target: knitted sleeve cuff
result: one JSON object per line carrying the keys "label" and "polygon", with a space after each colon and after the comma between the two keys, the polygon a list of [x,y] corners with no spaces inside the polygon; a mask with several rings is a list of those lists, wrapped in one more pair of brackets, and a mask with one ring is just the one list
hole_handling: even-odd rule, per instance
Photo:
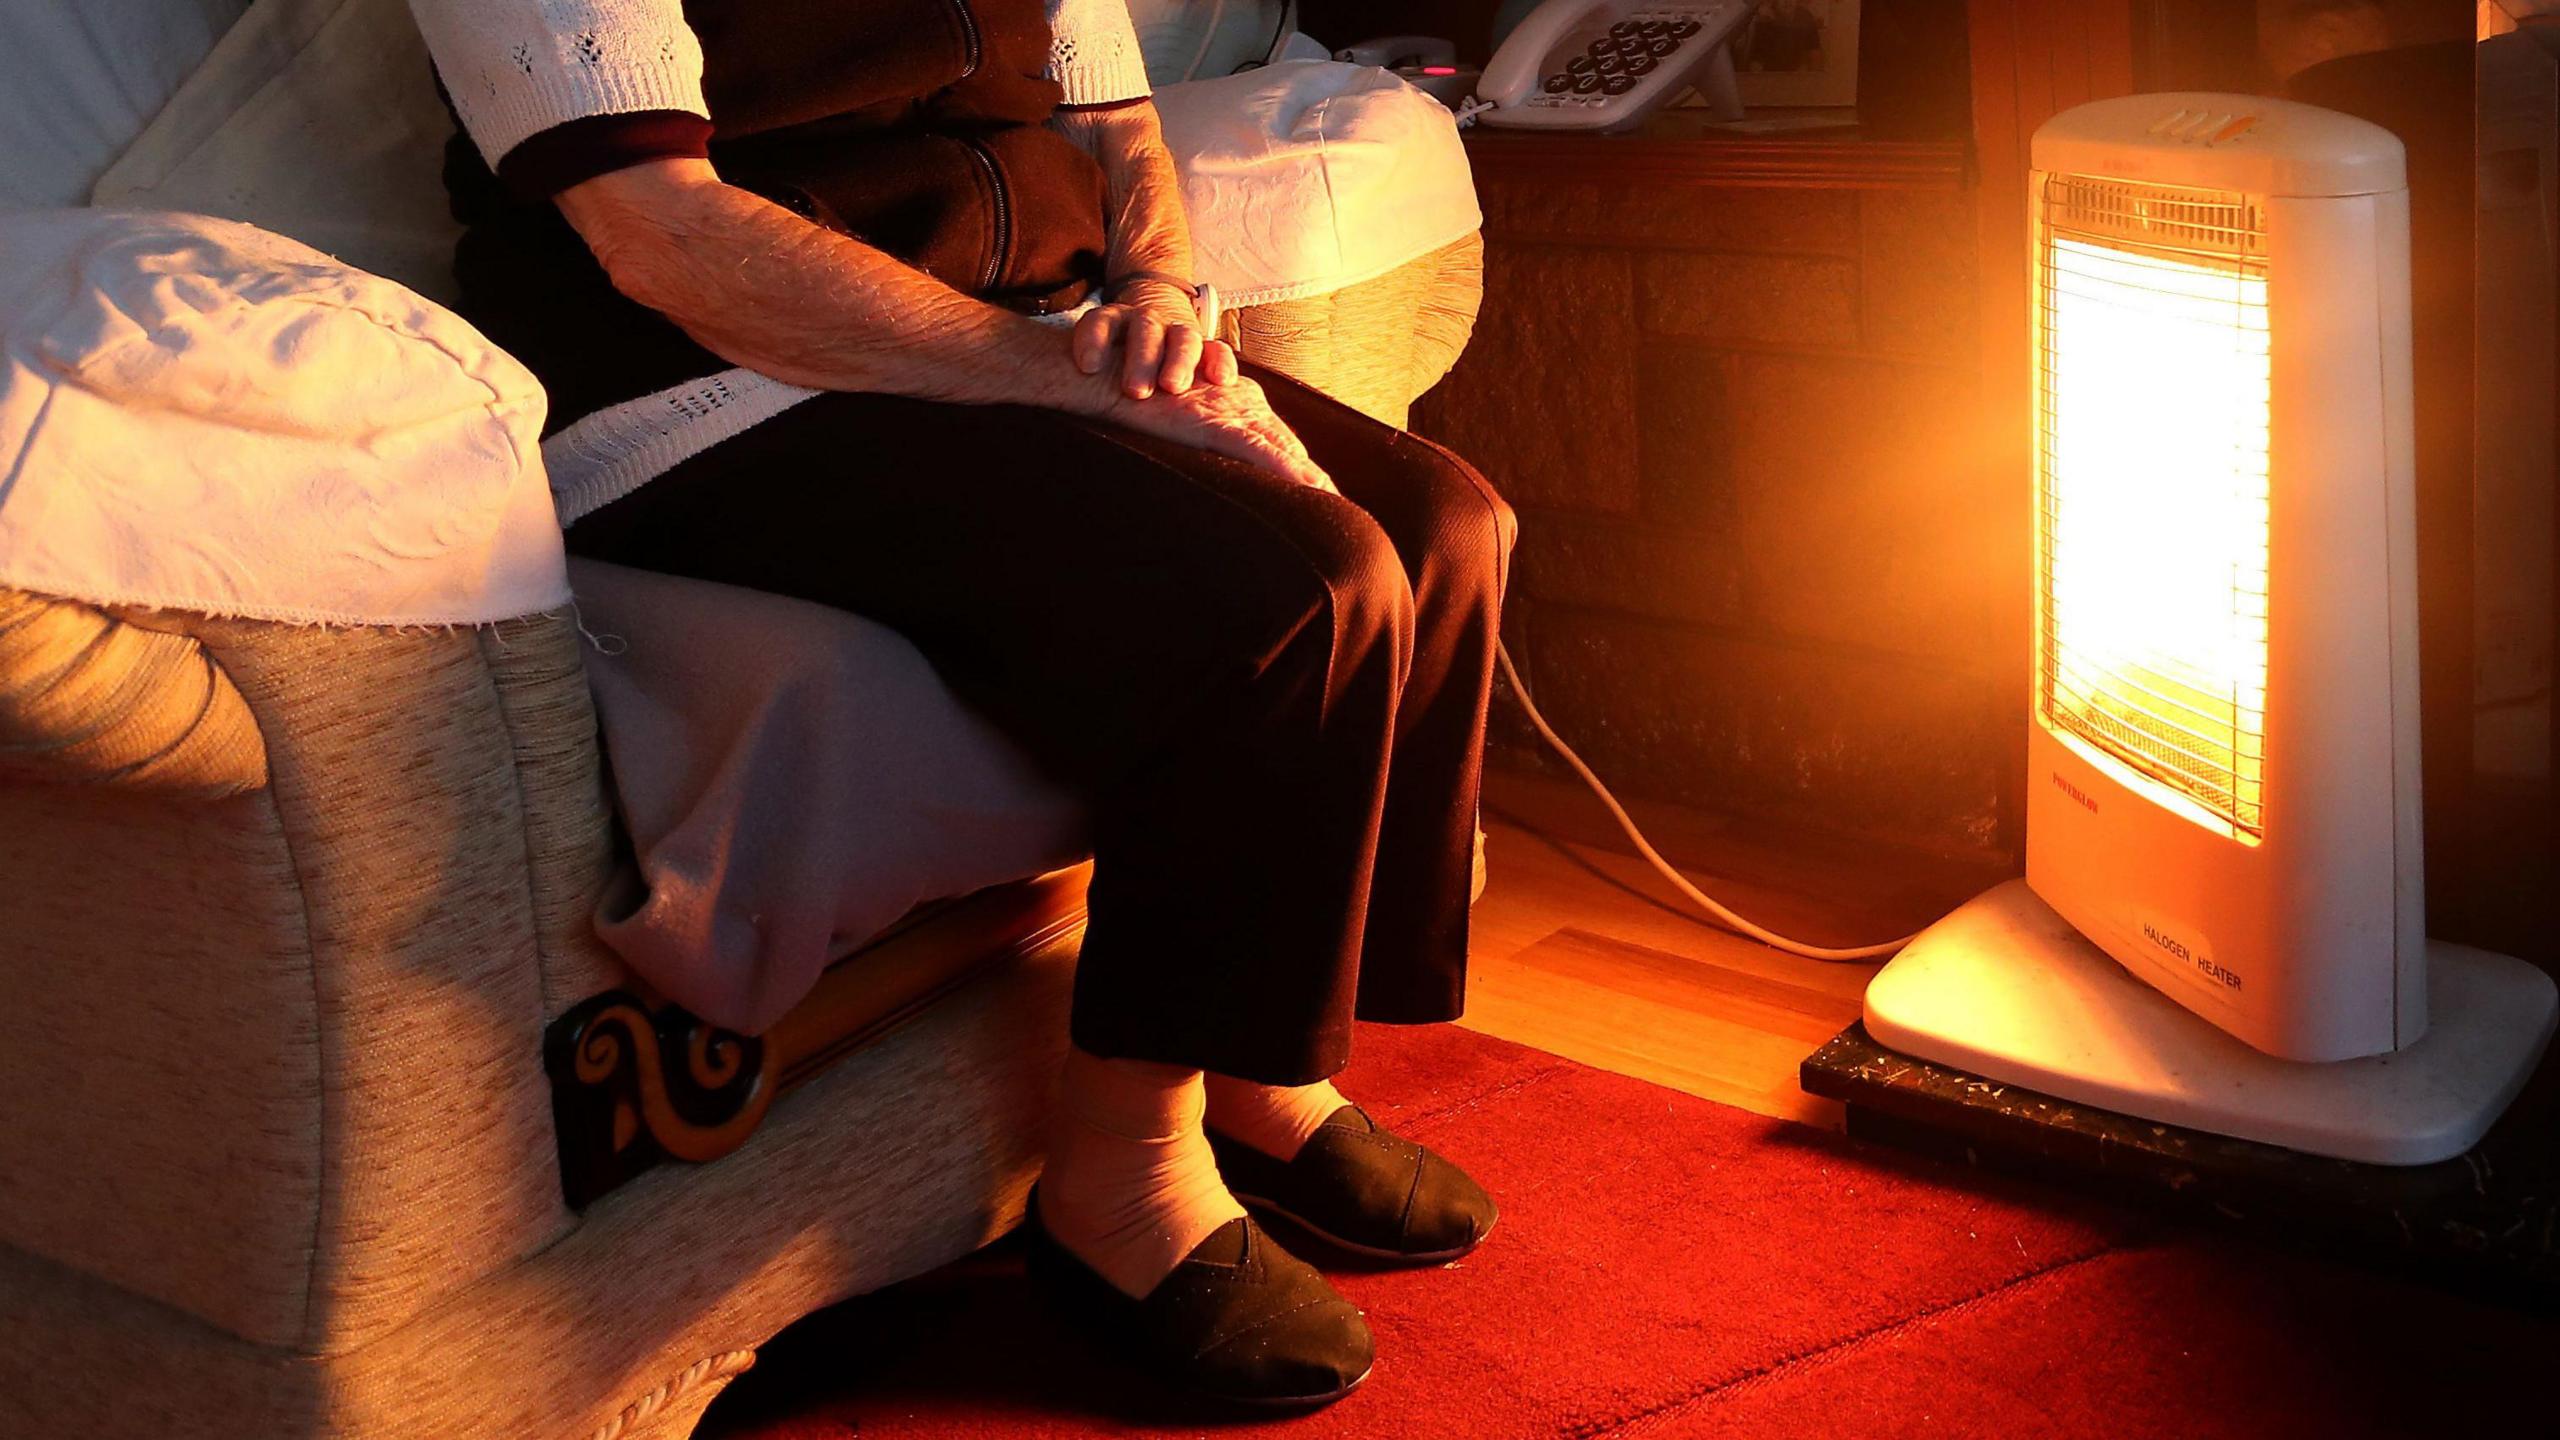
{"label": "knitted sleeve cuff", "polygon": [[1144,58],[1125,0],[1051,0],[1052,48],[1047,74],[1063,88],[1063,105],[1089,106],[1145,97],[1151,93]]}
{"label": "knitted sleeve cuff", "polygon": [[588,179],[657,158],[706,158],[713,126],[706,118],[683,110],[652,110],[581,117],[541,130],[514,147],[498,162],[497,173],[511,191],[526,199],[546,199]]}
{"label": "knitted sleeve cuff", "polygon": [[709,113],[702,86],[703,58],[698,39],[684,20],[682,0],[411,0],[411,8],[453,105],[484,159],[494,167],[532,137],[564,124],[590,117],[674,111],[701,117]]}

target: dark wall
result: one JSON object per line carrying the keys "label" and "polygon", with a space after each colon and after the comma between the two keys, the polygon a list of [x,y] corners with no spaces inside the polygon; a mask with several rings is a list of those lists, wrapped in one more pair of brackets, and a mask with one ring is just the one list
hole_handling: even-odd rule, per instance
{"label": "dark wall", "polygon": [[[2022,603],[2023,507],[1978,446],[1970,189],[1671,187],[1639,179],[1508,179],[1479,166],[1489,245],[1487,302],[1471,349],[1416,421],[1484,468],[1524,515],[1506,634],[1542,707],[1595,766],[1625,791],[1976,855],[2004,846],[1999,803],[2026,677],[1997,612]],[[1503,748],[1515,764],[1542,762],[1506,708]]]}
{"label": "dark wall", "polygon": [[[2024,605],[2024,507],[1979,444],[1974,195],[1956,147],[1938,174],[1915,184],[1877,177],[1871,164],[1784,185],[1699,183],[1609,164],[1618,137],[1591,137],[1588,174],[1506,169],[1495,146],[1476,147],[1489,250],[1486,305],[1471,349],[1415,421],[1480,464],[1524,514],[1507,635],[1543,708],[1593,764],[1626,792],[1977,856],[2012,853],[2017,835],[2003,814],[2025,685],[2025,659],[2002,612]],[[1961,0],[1871,0],[1861,22],[1861,115],[1867,140],[1960,142],[1967,128],[1966,37]],[[1361,6],[1371,31],[1436,12],[1458,26],[1492,6]],[[1495,741],[1505,763],[1547,764],[1524,724],[1505,706]]]}

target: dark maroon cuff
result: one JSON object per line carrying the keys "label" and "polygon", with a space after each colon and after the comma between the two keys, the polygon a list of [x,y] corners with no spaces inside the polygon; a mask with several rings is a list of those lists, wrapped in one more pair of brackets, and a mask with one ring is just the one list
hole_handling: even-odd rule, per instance
{"label": "dark maroon cuff", "polygon": [[706,158],[713,127],[705,117],[679,110],[650,110],[580,117],[530,136],[501,158],[496,172],[510,190],[527,199],[547,199],[582,181],[651,160],[669,158]]}

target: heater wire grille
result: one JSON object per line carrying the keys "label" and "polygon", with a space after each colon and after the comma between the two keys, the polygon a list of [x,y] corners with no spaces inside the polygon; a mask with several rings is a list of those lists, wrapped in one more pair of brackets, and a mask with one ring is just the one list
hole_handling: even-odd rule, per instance
{"label": "heater wire grille", "polygon": [[2044,719],[2205,809],[2237,838],[2264,835],[2269,366],[2265,223],[2255,200],[2234,193],[2056,175],[2042,189],[2039,264],[2040,709]]}

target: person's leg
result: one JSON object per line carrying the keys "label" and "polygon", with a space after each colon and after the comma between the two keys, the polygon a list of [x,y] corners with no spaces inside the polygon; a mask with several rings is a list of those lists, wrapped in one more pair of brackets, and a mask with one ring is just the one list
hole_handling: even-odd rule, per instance
{"label": "person's leg", "polygon": [[1510,507],[1477,470],[1442,446],[1383,424],[1302,386],[1265,379],[1275,409],[1294,428],[1343,491],[1381,526],[1405,566],[1415,601],[1414,655],[1399,710],[1357,998],[1360,1018],[1397,1024],[1453,1020],[1463,1008],[1473,842],[1501,610],[1518,523]]}
{"label": "person's leg", "polygon": [[[1400,703],[1359,972],[1358,1015],[1364,1019],[1409,1023],[1454,1019],[1463,1007],[1472,845],[1500,610],[1517,524],[1510,508],[1474,469],[1438,445],[1397,431],[1288,380],[1257,371],[1278,410],[1344,492],[1376,520],[1397,550],[1415,597],[1414,654]],[[1212,1074],[1208,1083],[1209,1121],[1217,1130],[1284,1161],[1347,1103],[1327,1081],[1290,1088]]]}
{"label": "person's leg", "polygon": [[1125,1294],[1142,1297],[1215,1231],[1246,1213],[1223,1184],[1202,1125],[1205,1100],[1202,1071],[1141,1061],[1105,1060],[1076,1048],[1063,1066],[1040,1185],[1042,1223],[1087,1265]]}
{"label": "person's leg", "polygon": [[870,396],[822,396],[720,447],[572,527],[572,549],[622,563],[798,595],[878,618],[914,639],[952,686],[1092,799],[1097,864],[1074,1013],[1078,1060],[1069,1066],[1043,1216],[1078,1257],[1134,1295],[1237,1212],[1209,1165],[1196,1117],[1202,1067],[1287,1082],[1329,1075],[1347,1048],[1361,931],[1397,692],[1408,662],[1409,586],[1389,541],[1355,507],[1224,460],[1105,432],[1046,412],[967,409]]}

